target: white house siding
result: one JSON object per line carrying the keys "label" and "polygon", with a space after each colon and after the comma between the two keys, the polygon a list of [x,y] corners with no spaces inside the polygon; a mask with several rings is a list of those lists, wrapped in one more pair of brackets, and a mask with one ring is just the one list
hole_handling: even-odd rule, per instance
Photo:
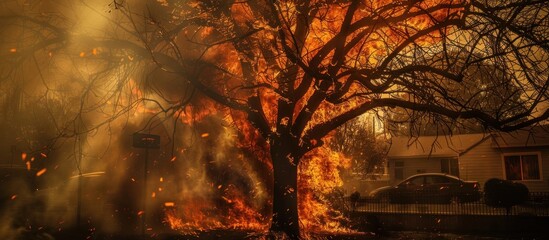
{"label": "white house siding", "polygon": [[478,181],[484,188],[484,183],[491,178],[503,178],[503,170],[501,158],[501,153],[496,152],[492,147],[490,139],[487,139],[459,157],[460,174],[460,178],[465,179],[463,180]]}
{"label": "white house siding", "polygon": [[479,181],[482,187],[484,187],[484,183],[491,178],[496,178],[505,179],[502,155],[505,153],[520,152],[520,153],[529,152],[541,152],[541,161],[542,181],[519,181],[527,186],[531,192],[545,192],[549,191],[549,149],[540,147],[526,148],[494,148],[490,139],[488,139],[461,156],[459,157],[460,172],[460,177],[466,180],[470,180]]}

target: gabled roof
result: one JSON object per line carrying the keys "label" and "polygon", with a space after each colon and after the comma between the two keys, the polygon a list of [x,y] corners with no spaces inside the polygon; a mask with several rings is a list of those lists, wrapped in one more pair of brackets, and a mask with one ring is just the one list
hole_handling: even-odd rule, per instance
{"label": "gabled roof", "polygon": [[524,147],[530,147],[549,146],[549,127],[536,127],[531,129],[521,130],[516,131],[509,133],[497,133],[493,134],[493,139],[492,146],[496,148]]}
{"label": "gabled roof", "polygon": [[455,157],[466,152],[489,137],[489,135],[481,133],[482,134],[468,134],[448,136],[430,136],[410,137],[406,136],[402,137],[393,137],[391,146],[388,155],[391,158],[409,158],[426,157],[424,158],[433,157]]}

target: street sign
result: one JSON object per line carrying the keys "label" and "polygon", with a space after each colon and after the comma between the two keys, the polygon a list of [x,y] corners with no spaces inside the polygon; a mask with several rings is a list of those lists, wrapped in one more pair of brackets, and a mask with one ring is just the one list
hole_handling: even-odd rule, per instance
{"label": "street sign", "polygon": [[137,133],[137,132],[133,134],[133,147],[137,148],[156,149],[160,148],[160,136],[158,135],[151,134]]}

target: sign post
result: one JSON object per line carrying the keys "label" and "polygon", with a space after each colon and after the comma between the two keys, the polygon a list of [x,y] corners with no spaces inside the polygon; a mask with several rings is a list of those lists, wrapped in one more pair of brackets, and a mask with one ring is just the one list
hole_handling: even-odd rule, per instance
{"label": "sign post", "polygon": [[139,133],[137,132],[133,134],[133,147],[138,148],[152,149],[156,149],[160,148],[160,137],[159,135],[149,134]]}
{"label": "sign post", "polygon": [[146,229],[147,203],[147,195],[148,197],[147,184],[148,162],[149,149],[156,149],[160,148],[160,135],[149,134],[139,133],[137,132],[133,134],[133,141],[132,143],[133,147],[145,149],[144,173],[143,178],[143,202],[142,209],[143,213],[141,216],[142,219],[141,224],[141,231],[142,235],[145,235]]}

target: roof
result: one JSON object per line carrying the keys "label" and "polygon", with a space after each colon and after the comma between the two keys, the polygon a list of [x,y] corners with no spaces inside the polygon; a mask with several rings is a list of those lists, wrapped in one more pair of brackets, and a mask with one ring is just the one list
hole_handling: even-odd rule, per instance
{"label": "roof", "polygon": [[498,148],[521,147],[530,147],[549,146],[549,127],[536,127],[524,130],[520,130],[509,133],[499,133],[493,134],[494,138],[493,147]]}
{"label": "roof", "polygon": [[400,137],[393,137],[391,146],[387,157],[394,158],[406,158],[429,157],[455,157],[466,152],[487,138],[489,135],[481,133],[482,134],[468,134],[448,136],[430,136],[410,137],[406,136]]}

